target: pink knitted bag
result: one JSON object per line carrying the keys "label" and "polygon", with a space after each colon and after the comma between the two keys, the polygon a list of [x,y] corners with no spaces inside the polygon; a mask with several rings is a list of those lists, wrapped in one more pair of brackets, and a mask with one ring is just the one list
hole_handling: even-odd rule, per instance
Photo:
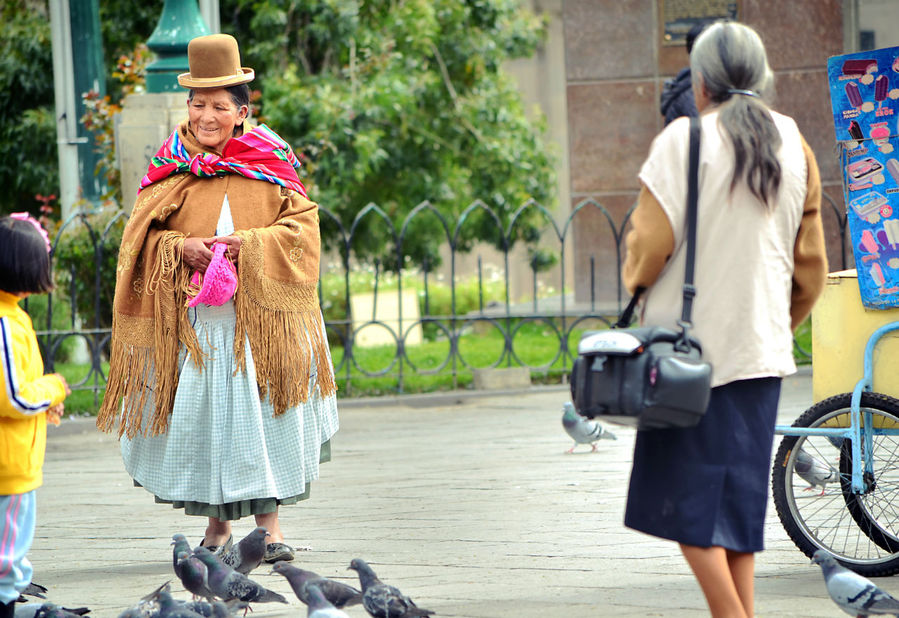
{"label": "pink knitted bag", "polygon": [[226,243],[213,243],[213,257],[206,270],[205,274],[201,275],[198,271],[194,272],[191,281],[191,289],[200,289],[197,294],[188,301],[188,307],[194,307],[200,303],[217,306],[221,305],[228,301],[234,294],[238,283],[236,270],[230,258],[225,255]]}

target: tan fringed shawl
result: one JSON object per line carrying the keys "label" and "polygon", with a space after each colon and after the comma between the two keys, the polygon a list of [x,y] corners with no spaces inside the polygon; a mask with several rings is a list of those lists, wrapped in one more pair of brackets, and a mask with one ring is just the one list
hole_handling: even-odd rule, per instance
{"label": "tan fringed shawl", "polygon": [[[148,185],[139,195],[125,229],[119,253],[114,304],[109,375],[106,394],[97,419],[98,429],[132,437],[141,431],[143,409],[150,403],[152,416],[144,429],[148,435],[165,434],[178,382],[179,347],[184,346],[198,367],[204,363],[196,335],[188,320],[187,291],[191,270],[180,258],[186,236],[213,237],[223,201],[227,193],[237,236],[243,240],[237,263],[239,282],[235,298],[236,324],[234,344],[237,371],[245,370],[244,342],[248,337],[261,397],[269,396],[276,415],[308,399],[311,362],[316,362],[317,383],[322,397],[335,393],[336,384],[321,321],[317,291],[320,251],[318,207],[295,191],[264,181],[233,174],[204,179],[189,173],[179,173]],[[190,155],[205,151],[184,124],[177,130]]]}

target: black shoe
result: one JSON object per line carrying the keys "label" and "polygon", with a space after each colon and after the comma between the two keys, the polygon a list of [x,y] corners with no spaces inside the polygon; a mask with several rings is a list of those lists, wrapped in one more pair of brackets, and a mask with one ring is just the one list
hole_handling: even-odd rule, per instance
{"label": "black shoe", "polygon": [[290,561],[294,560],[294,550],[289,546],[283,543],[278,542],[268,543],[264,556],[264,561],[267,563],[273,563],[281,561]]}
{"label": "black shoe", "polygon": [[0,603],[0,618],[14,618],[15,614],[15,601],[8,603]]}

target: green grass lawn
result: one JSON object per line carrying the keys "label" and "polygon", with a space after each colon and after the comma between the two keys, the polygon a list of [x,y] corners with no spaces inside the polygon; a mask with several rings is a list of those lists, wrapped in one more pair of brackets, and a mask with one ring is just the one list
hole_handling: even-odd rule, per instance
{"label": "green grass lawn", "polygon": [[[407,348],[402,364],[396,358],[397,350],[396,344],[365,348],[355,347],[354,365],[350,369],[352,375],[348,379],[343,348],[332,348],[332,356],[337,370],[338,384],[344,396],[369,396],[396,392],[401,364],[403,376],[403,393],[416,393],[467,387],[472,383],[472,369],[527,366],[532,367],[532,379],[537,382],[561,382],[563,376],[571,367],[571,361],[567,360],[564,365],[559,343],[559,333],[549,324],[538,322],[522,323],[512,335],[512,355],[505,350],[505,338],[497,326],[480,321],[468,333],[461,336],[458,343],[459,357],[455,359],[456,381],[453,383],[453,361],[450,357],[450,344],[448,340],[429,341]],[[574,355],[582,329],[571,332],[567,347]]]}
{"label": "green grass lawn", "polygon": [[[602,327],[599,323],[580,324],[569,336],[566,346],[572,358],[564,358],[560,351],[559,334],[553,326],[545,322],[528,321],[513,327],[512,355],[505,350],[505,340],[499,328],[488,322],[476,322],[460,338],[458,343],[459,357],[454,360],[450,358],[450,342],[445,339],[425,342],[406,348],[406,357],[400,362],[396,357],[396,344],[354,349],[354,363],[349,372],[344,362],[344,348],[335,346],[331,351],[337,374],[339,397],[357,397],[395,394],[402,371],[402,393],[419,393],[470,388],[473,378],[473,368],[531,366],[532,382],[545,384],[562,383],[570,370],[582,332]],[[81,390],[76,386],[65,404],[69,414],[95,414],[101,393],[95,397],[93,390]],[[73,386],[89,378],[86,388],[93,384],[94,376],[89,376],[89,365],[57,364],[56,368]],[[800,350],[811,351],[811,323],[807,320],[796,332],[796,363],[811,363]],[[108,370],[108,364],[103,365],[104,375]]]}

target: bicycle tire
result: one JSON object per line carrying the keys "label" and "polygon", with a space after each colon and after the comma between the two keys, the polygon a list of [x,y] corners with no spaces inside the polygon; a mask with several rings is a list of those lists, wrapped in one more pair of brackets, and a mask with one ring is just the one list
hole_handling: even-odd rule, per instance
{"label": "bicycle tire", "polygon": [[[779,519],[790,538],[803,553],[810,557],[818,548],[830,552],[843,565],[862,575],[881,576],[899,573],[899,495],[895,492],[899,484],[899,435],[882,433],[895,429],[899,434],[899,400],[879,393],[862,393],[861,408],[872,413],[873,447],[871,455],[875,466],[873,478],[865,478],[865,490],[861,495],[851,492],[851,452],[848,439],[838,443],[824,436],[783,436],[772,464],[772,495]],[[792,425],[798,427],[848,427],[850,422],[851,393],[843,393],[819,402],[804,412]],[[809,482],[803,479],[795,469],[797,457],[802,450],[837,472],[834,482],[826,484],[818,496],[799,496],[807,491]],[[831,485],[836,485],[836,491],[828,491]]]}

